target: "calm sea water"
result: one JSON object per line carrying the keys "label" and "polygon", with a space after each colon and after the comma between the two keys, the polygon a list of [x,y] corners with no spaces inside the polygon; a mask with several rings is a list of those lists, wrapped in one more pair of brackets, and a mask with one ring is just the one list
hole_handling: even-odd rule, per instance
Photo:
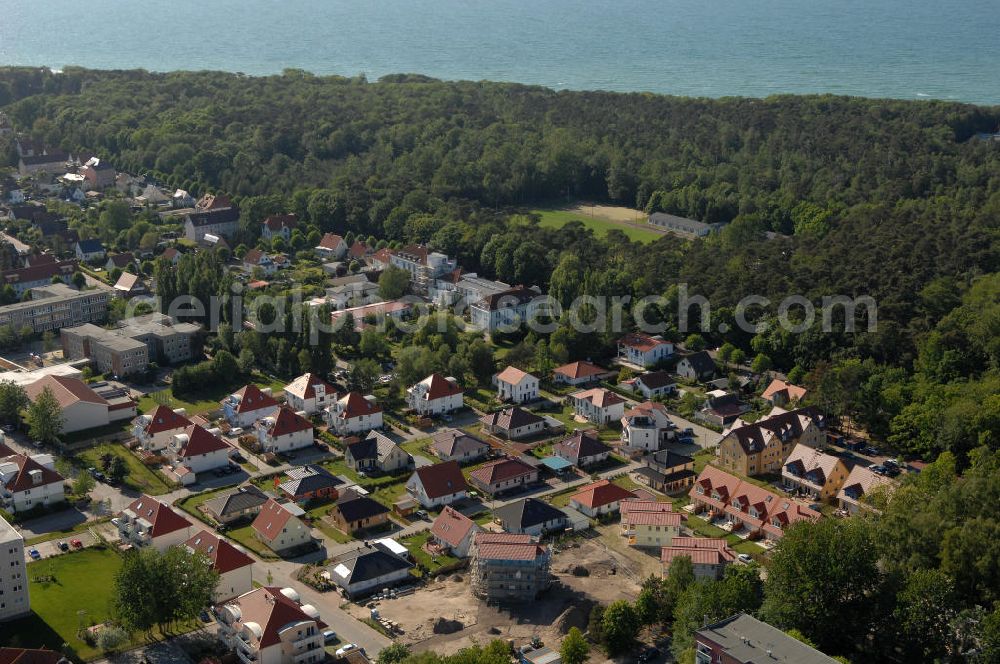
{"label": "calm sea water", "polygon": [[345,75],[366,74],[370,80],[389,73],[415,72],[446,79],[499,80],[542,84],[553,88],[649,91],[681,95],[715,96],[818,92],[912,99],[937,98],[1000,104],[1000,2],[994,0],[535,0],[174,0],[139,2],[120,0],[0,0],[0,64],[63,66],[71,63],[95,68],[212,69],[258,74],[279,72],[288,67]]}

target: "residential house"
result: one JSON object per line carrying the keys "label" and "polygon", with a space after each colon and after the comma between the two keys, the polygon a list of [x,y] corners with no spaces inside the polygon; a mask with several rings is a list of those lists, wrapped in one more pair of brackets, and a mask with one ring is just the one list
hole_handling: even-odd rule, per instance
{"label": "residential house", "polygon": [[179,546],[191,538],[193,526],[187,519],[174,512],[172,508],[147,495],[142,495],[119,513],[113,522],[118,528],[120,541],[135,547],[151,547],[162,553],[172,546]]}
{"label": "residential house", "polygon": [[801,403],[804,399],[807,393],[806,388],[795,385],[776,378],[774,378],[761,395],[761,398],[775,406],[783,408],[794,403]]}
{"label": "residential house", "polygon": [[555,444],[553,448],[553,453],[560,458],[564,459],[578,468],[585,468],[605,461],[609,458],[611,451],[610,447],[601,442],[595,432],[591,431],[576,430],[571,436]]}
{"label": "residential house", "polygon": [[498,332],[512,332],[518,330],[522,325],[538,316],[547,313],[549,302],[537,288],[527,288],[523,286],[517,286],[502,292],[488,295],[477,302],[472,303],[469,309],[471,323],[473,327],[492,335]]}
{"label": "residential house", "polygon": [[751,483],[708,464],[702,471],[689,494],[696,513],[704,513],[710,521],[723,520],[726,524],[724,528],[733,532],[745,531],[746,536],[752,539],[762,536],[768,540],[778,540],[788,526],[799,521],[817,521],[821,514],[789,498],[782,497],[757,485]]}
{"label": "residential house", "polygon": [[434,373],[407,389],[407,405],[421,415],[439,415],[449,413],[463,408],[463,390],[455,378]]}
{"label": "residential house", "polygon": [[346,534],[371,528],[387,523],[390,511],[387,507],[370,497],[359,493],[351,489],[347,489],[338,499],[333,507],[325,518]]}
{"label": "residential house", "polygon": [[46,154],[24,155],[20,156],[18,164],[18,173],[23,178],[41,173],[54,174],[65,171],[70,156],[60,151],[52,151]]}
{"label": "residential house", "polygon": [[849,472],[848,467],[840,457],[820,452],[815,448],[801,444],[797,444],[786,459],[781,472],[783,485],[788,491],[808,496],[826,502],[833,501],[847,479]]}
{"label": "residential house", "polygon": [[740,416],[750,410],[749,404],[743,402],[739,395],[734,393],[728,393],[723,390],[716,389],[706,393],[706,399],[702,409],[698,412],[698,417],[717,426],[728,427],[738,420]]}
{"label": "residential house", "polygon": [[510,289],[511,285],[506,283],[487,279],[479,276],[474,273],[463,273],[455,285],[455,298],[454,306],[457,314],[462,314],[470,308],[472,304],[476,303],[490,296],[504,292]]}
{"label": "residential house", "polygon": [[[30,289],[53,287],[53,281],[57,279],[65,283],[69,282],[73,275],[78,269],[78,261],[74,259],[59,261],[50,260],[33,261],[24,267],[9,269],[2,272],[3,286],[10,285],[19,299]],[[101,297],[106,303],[109,298],[106,293],[101,293]],[[100,311],[99,320],[103,320],[105,313]]]}
{"label": "residential house", "polygon": [[298,517],[294,514],[291,506],[279,503],[272,498],[263,504],[257,516],[251,524],[251,528],[255,537],[273,551],[280,555],[290,552],[311,542],[312,538],[309,527]]}
{"label": "residential house", "polygon": [[624,416],[624,410],[625,400],[615,393],[604,388],[593,388],[575,393],[568,396],[567,400],[573,407],[576,414],[596,424],[600,425],[618,421]]}
{"label": "residential house", "polygon": [[538,481],[538,469],[519,459],[509,458],[503,458],[486,463],[472,471],[469,475],[469,480],[472,486],[486,494],[492,496],[517,490],[534,483]]}
{"label": "residential house", "polygon": [[[0,605],[0,625],[8,621],[30,615],[29,579],[26,566],[24,539],[21,533],[0,515],[0,568],[3,572],[0,576],[0,595],[4,598]],[[27,660],[14,659],[7,664],[60,664],[51,658],[37,659],[31,658]],[[13,648],[0,648],[0,661],[3,661],[3,656]]]}
{"label": "residential house", "polygon": [[189,552],[204,555],[210,562],[213,570],[220,576],[213,595],[213,601],[217,603],[253,591],[253,580],[252,569],[255,561],[243,550],[213,532],[202,529],[183,544]]}
{"label": "residential house", "polygon": [[492,413],[488,413],[481,417],[480,421],[487,432],[511,440],[517,440],[540,434],[546,429],[546,423],[543,418],[519,407],[511,407]]}
{"label": "residential house", "polygon": [[[70,433],[87,429],[106,426],[112,422],[133,418],[136,414],[136,403],[123,391],[112,389],[105,392],[103,389],[108,383],[88,385],[76,377],[53,375],[47,375],[24,387],[30,401],[34,402],[47,387],[59,402],[62,413],[62,424],[61,433]],[[99,394],[95,389],[102,389],[103,394]]]}
{"label": "residential house", "polygon": [[688,537],[674,537],[670,545],[662,547],[660,559],[663,568],[662,573],[663,578],[669,576],[670,567],[677,558],[686,557],[691,561],[695,580],[710,580],[717,581],[722,579],[726,568],[730,564],[736,559],[737,555],[728,545],[726,539],[716,538]]}
{"label": "residential house", "polygon": [[242,258],[242,269],[248,274],[253,274],[255,269],[259,269],[266,277],[274,274],[278,268],[277,264],[272,257],[265,252],[256,248],[254,248],[247,251]]}
{"label": "residential house", "polygon": [[136,439],[142,449],[157,453],[166,448],[176,435],[183,433],[192,423],[186,416],[184,409],[171,409],[167,406],[159,405],[150,413],[138,416],[133,422],[132,434]]}
{"label": "residential house", "polygon": [[674,352],[674,345],[658,335],[652,336],[639,333],[629,333],[617,341],[617,355],[619,360],[643,368],[652,367],[671,357]]}
{"label": "residential house", "polygon": [[482,530],[473,520],[447,505],[432,524],[430,532],[430,540],[443,551],[457,558],[464,558],[468,557],[475,534]]}
{"label": "residential house", "polygon": [[367,280],[363,275],[355,275],[360,278],[355,281],[344,283],[327,288],[324,295],[309,302],[311,306],[329,305],[333,311],[352,309],[356,311],[360,308],[381,303],[378,284]]}
{"label": "residential house", "polygon": [[800,443],[810,447],[818,447],[825,439],[825,420],[815,408],[807,407],[791,411],[775,412],[755,423],[737,425],[728,431],[720,442],[717,462],[720,467],[744,476],[752,476],[770,473],[775,474],[780,473],[785,461],[795,446]]}
{"label": "residential house", "polygon": [[621,439],[626,452],[637,452],[641,451],[652,452],[659,450],[674,434],[676,426],[670,418],[666,407],[660,403],[646,401],[626,411],[621,419],[622,429]]}
{"label": "residential house", "polygon": [[412,303],[404,300],[396,300],[385,302],[379,302],[331,312],[331,322],[335,329],[339,329],[338,325],[345,325],[346,321],[342,323],[340,321],[348,316],[353,320],[355,329],[361,331],[372,325],[377,326],[387,324],[390,320],[402,320],[408,317],[413,310]]}
{"label": "residential house", "polygon": [[238,230],[240,217],[238,209],[234,207],[191,212],[186,215],[184,223],[184,235],[187,240],[201,244],[210,236],[227,240],[233,238]]}
{"label": "residential house", "polygon": [[338,435],[348,435],[383,428],[383,415],[381,406],[377,403],[374,396],[365,396],[357,392],[352,391],[341,397],[326,409],[327,421],[331,430]]}
{"label": "residential house", "polygon": [[435,508],[462,500],[467,497],[468,486],[457,461],[446,461],[440,463],[424,466],[417,468],[406,484],[406,491],[421,503],[424,508]]}
{"label": "residential house", "polygon": [[558,367],[553,370],[553,381],[558,384],[563,384],[575,386],[595,383],[599,382],[604,376],[608,375],[608,370],[590,362],[584,361],[577,361]]}
{"label": "residential house", "polygon": [[28,512],[33,509],[59,504],[65,501],[64,477],[55,470],[55,461],[51,454],[30,455],[15,453],[4,445],[0,445],[0,474],[0,504],[4,511],[13,514]]}
{"label": "residential house", "polygon": [[380,432],[371,431],[365,439],[346,445],[344,449],[344,458],[349,468],[357,472],[369,472],[392,473],[409,468],[413,465],[413,457],[392,440]]}
{"label": "residential house", "polygon": [[217,638],[229,650],[237,654],[235,659],[244,664],[319,664],[327,659],[323,632],[327,626],[314,606],[301,603],[299,594],[293,588],[261,587],[241,595],[219,607],[216,612]]}
{"label": "residential house", "polygon": [[569,506],[592,518],[605,514],[618,512],[622,501],[635,498],[635,494],[608,480],[604,479],[585,486],[578,492],[570,497]]}
{"label": "residential house", "polygon": [[183,209],[192,207],[195,205],[195,201],[189,192],[183,189],[176,189],[174,193],[172,194],[170,202],[173,209]]}
{"label": "residential house", "polygon": [[684,237],[695,238],[704,237],[714,232],[720,228],[721,224],[711,224],[662,212],[654,212],[649,216],[648,223],[654,226]]}
{"label": "residential house", "polygon": [[128,272],[123,272],[112,288],[118,297],[125,299],[129,299],[133,297],[148,295],[149,292],[145,284],[138,275]]}
{"label": "residential house", "polygon": [[297,226],[297,216],[294,214],[277,214],[266,217],[262,223],[261,233],[261,237],[268,242],[272,241],[276,237],[281,237],[286,243],[290,239],[291,233]]}
{"label": "residential house", "polygon": [[248,484],[232,491],[208,500],[204,504],[205,512],[220,523],[228,525],[246,519],[258,516],[263,505],[270,499],[265,493],[252,484]]}
{"label": "residential house", "polygon": [[262,450],[266,453],[281,454],[311,446],[314,442],[314,431],[312,422],[283,404],[272,414],[259,419],[255,424],[258,440]]}
{"label": "residential house", "polygon": [[343,238],[339,235],[331,233],[326,233],[322,238],[319,245],[314,248],[315,253],[323,260],[338,260],[344,257],[348,248]]}
{"label": "residential house", "polygon": [[89,263],[93,263],[105,260],[107,253],[105,247],[99,240],[93,239],[88,240],[80,240],[74,245],[74,250],[77,260]]}
{"label": "residential house", "polygon": [[310,464],[304,466],[290,468],[285,474],[288,479],[279,485],[280,490],[290,499],[297,502],[328,500],[336,500],[339,496],[339,487],[344,486],[344,481],[331,473],[321,466]]}
{"label": "residential house", "polygon": [[499,521],[505,531],[509,533],[524,534],[539,537],[552,532],[560,531],[566,528],[568,520],[564,512],[544,501],[534,498],[528,498],[505,504],[494,510],[495,519]]}
{"label": "residential house", "polygon": [[457,267],[457,262],[442,253],[430,251],[425,245],[410,245],[397,250],[390,250],[389,255],[390,265],[407,271],[410,275],[410,282],[412,291],[417,294],[428,295],[435,280],[447,273],[454,271]]}
{"label": "residential house", "polygon": [[519,403],[525,403],[539,399],[539,379],[533,375],[509,365],[502,371],[493,376],[493,382],[497,389],[497,398],[501,401]]}
{"label": "residential house", "polygon": [[327,570],[331,579],[348,597],[353,599],[365,596],[379,590],[397,585],[410,580],[413,563],[393,553],[380,543],[366,544],[333,560]]}
{"label": "residential house", "polygon": [[316,373],[305,373],[284,387],[284,393],[286,402],[291,409],[296,412],[303,412],[308,415],[312,415],[324,410],[337,401],[338,395],[336,389]]}
{"label": "residential house", "polygon": [[477,532],[474,537],[471,552],[470,585],[475,596],[491,601],[532,601],[549,588],[551,581],[551,554],[548,548],[540,544],[530,535],[503,533]]}
{"label": "residential house", "polygon": [[489,455],[491,448],[487,443],[474,436],[459,429],[450,428],[441,430],[432,435],[432,442],[429,450],[442,461],[456,461],[463,464],[475,462],[485,458]]}
{"label": "residential house", "polygon": [[220,401],[223,414],[233,428],[248,428],[258,420],[264,417],[274,414],[279,405],[276,399],[272,396],[270,388],[261,388],[251,383]]}
{"label": "residential house", "polygon": [[130,252],[120,253],[108,256],[104,269],[109,272],[116,268],[122,270],[135,265],[136,261],[134,254]]}
{"label": "residential house", "polygon": [[888,477],[876,474],[868,468],[858,464],[853,467],[837,494],[837,498],[840,508],[853,515],[865,509],[874,509],[869,502],[871,496],[879,491],[892,492],[897,484]]}
{"label": "residential house", "polygon": [[680,535],[682,520],[682,514],[672,511],[671,503],[632,499],[622,501],[619,508],[621,516],[620,525],[620,534],[630,546],[645,548],[660,548],[671,545],[674,538]]}
{"label": "residential house", "polygon": [[230,456],[234,450],[230,445],[219,437],[218,429],[208,430],[197,424],[191,424],[181,433],[174,436],[167,451],[167,455],[180,466],[184,467],[192,475],[230,466]]}
{"label": "residential house", "polygon": [[645,373],[633,379],[631,383],[633,390],[643,395],[647,400],[656,397],[670,395],[676,391],[676,382],[668,371],[660,370]]}
{"label": "residential house", "polygon": [[93,157],[86,162],[81,168],[79,172],[84,178],[87,188],[100,191],[115,186],[116,174],[114,167],[108,162],[97,157]]}
{"label": "residential house", "polygon": [[676,373],[683,378],[695,381],[707,380],[713,377],[717,369],[714,361],[710,354],[706,351],[699,351],[683,357],[677,362]]}
{"label": "residential house", "polygon": [[695,664],[714,664],[718,662],[729,664],[757,664],[768,661],[787,662],[798,664],[835,664],[836,660],[824,654],[813,647],[779,629],[757,619],[744,612],[701,628],[694,632]]}
{"label": "residential house", "polygon": [[651,488],[664,493],[673,494],[688,491],[693,484],[696,476],[694,469],[694,458],[682,455],[669,450],[660,450],[644,457],[643,461],[644,465],[635,471],[636,476]]}

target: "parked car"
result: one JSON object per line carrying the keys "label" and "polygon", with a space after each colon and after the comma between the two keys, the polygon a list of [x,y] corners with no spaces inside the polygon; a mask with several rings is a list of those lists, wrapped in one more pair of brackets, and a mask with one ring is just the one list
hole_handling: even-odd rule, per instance
{"label": "parked car", "polygon": [[70,541],[70,545],[74,548],[79,549],[83,548],[83,545],[81,540],[77,539],[73,539]]}
{"label": "parked car", "polygon": [[39,552],[36,548],[33,548],[29,549],[29,554],[31,558],[35,560],[39,560],[41,558],[41,554]]}
{"label": "parked car", "polygon": [[324,642],[328,644],[334,642],[338,640],[337,634],[332,630],[327,630],[323,632]]}
{"label": "parked car", "polygon": [[744,563],[748,564],[752,562],[753,558],[749,554],[743,553],[738,555],[738,560]]}
{"label": "parked car", "polygon": [[68,543],[64,541],[58,543],[58,548],[62,551],[67,551],[71,548],[70,547]]}
{"label": "parked car", "polygon": [[335,655],[339,657],[344,655],[355,650],[359,649],[359,645],[352,643],[348,643],[341,647],[336,650]]}
{"label": "parked car", "polygon": [[428,512],[424,510],[418,510],[416,513],[417,516],[422,519],[427,519],[428,517]]}
{"label": "parked car", "polygon": [[876,456],[880,454],[879,448],[872,446],[868,446],[863,449],[865,454],[872,456]]}
{"label": "parked car", "polygon": [[651,646],[646,648],[642,651],[638,657],[638,661],[642,662],[646,662],[650,661],[654,659],[660,655],[660,651],[655,646]]}

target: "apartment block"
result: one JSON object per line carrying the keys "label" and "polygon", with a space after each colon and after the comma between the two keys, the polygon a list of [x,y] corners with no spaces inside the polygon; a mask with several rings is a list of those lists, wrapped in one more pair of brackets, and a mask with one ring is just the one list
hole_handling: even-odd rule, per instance
{"label": "apartment block", "polygon": [[30,606],[23,537],[7,521],[0,517],[0,623],[27,615],[30,611]]}
{"label": "apartment block", "polygon": [[64,284],[58,283],[30,289],[32,300],[11,304],[0,307],[0,326],[8,325],[16,329],[29,327],[36,333],[105,320],[107,313],[107,307],[112,295],[105,290],[78,291]]}
{"label": "apartment block", "polygon": [[92,324],[86,324],[63,329],[61,335],[64,354],[69,359],[90,359],[102,373],[112,373],[122,376],[133,374],[144,370],[150,362],[173,364],[193,359],[200,351],[198,340],[201,327],[190,323],[181,323],[161,314],[150,315],[124,320],[115,329],[105,329]]}

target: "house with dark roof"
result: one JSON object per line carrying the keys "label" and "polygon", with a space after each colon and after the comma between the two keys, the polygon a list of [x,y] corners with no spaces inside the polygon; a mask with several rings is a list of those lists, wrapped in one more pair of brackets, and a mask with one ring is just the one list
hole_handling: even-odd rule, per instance
{"label": "house with dark roof", "polygon": [[0,455],[0,486],[3,490],[3,494],[0,498],[0,507],[11,513],[25,512],[40,507],[54,505],[65,501],[64,477],[55,470],[55,461],[52,455],[46,454],[27,455],[14,452],[5,446]]}
{"label": "house with dark roof", "polygon": [[459,429],[450,428],[440,430],[432,435],[432,442],[429,450],[442,461],[456,461],[462,464],[475,462],[488,457],[491,448],[487,443],[474,436]]}
{"label": "house with dark roof", "polygon": [[680,493],[688,490],[693,484],[696,474],[694,470],[694,458],[668,450],[659,450],[643,458],[643,466],[634,471],[639,480],[654,490],[670,494]]}
{"label": "house with dark roof", "polygon": [[685,237],[695,238],[704,237],[719,229],[720,224],[711,224],[662,212],[654,212],[649,216],[648,223],[655,227],[660,228]]}
{"label": "house with dark roof", "polygon": [[184,228],[185,238],[191,242],[202,243],[208,235],[220,238],[231,239],[238,231],[240,215],[237,208],[230,206],[219,208],[213,208],[196,211],[187,214],[184,221]]}
{"label": "house with dark roof", "polygon": [[279,485],[280,490],[293,501],[304,502],[312,500],[335,500],[339,497],[338,488],[344,485],[344,481],[331,473],[321,466],[310,464],[304,466],[290,468],[285,474],[287,479]]}
{"label": "house with dark roof", "polygon": [[123,270],[128,267],[134,265],[136,261],[134,254],[130,252],[110,255],[104,267],[109,272],[116,268]]}
{"label": "house with dark roof", "polygon": [[99,240],[93,239],[81,240],[76,243],[74,247],[74,252],[77,259],[84,262],[91,263],[105,260],[107,253],[105,247]]}
{"label": "house with dark roof", "polygon": [[490,334],[500,332],[517,330],[525,323],[547,309],[547,301],[536,287],[515,286],[502,292],[488,294],[481,300],[471,303],[469,309],[470,319],[473,326]]}
{"label": "house with dark roof", "polygon": [[701,410],[695,415],[700,419],[721,427],[728,427],[737,421],[741,415],[750,410],[750,405],[742,400],[739,394],[729,393],[724,390],[715,389],[706,393],[706,399]]}
{"label": "house with dark roof", "polygon": [[181,545],[191,537],[193,525],[185,518],[174,512],[172,508],[147,495],[142,495],[123,510],[112,522],[118,528],[120,540],[124,543],[137,547],[151,547],[162,553],[172,546]]}
{"label": "house with dark roof", "polygon": [[397,585],[410,579],[410,574],[413,564],[390,551],[380,544],[366,544],[337,558],[328,566],[327,571],[332,581],[352,599],[365,596],[377,590]]}
{"label": "house with dark roof", "polygon": [[578,429],[569,437],[553,445],[553,453],[560,458],[564,459],[578,468],[585,468],[603,462],[609,458],[612,449],[599,440],[596,432]]}
{"label": "house with dark roof", "polygon": [[694,633],[695,660],[698,664],[720,662],[731,664],[757,664],[770,661],[800,664],[836,664],[836,660],[781,630],[744,613],[740,613],[727,619],[704,626]]}
{"label": "house with dark roof", "polygon": [[640,393],[647,399],[651,399],[658,396],[665,396],[673,393],[676,389],[676,382],[670,372],[662,370],[643,373],[631,380],[631,386],[634,391]]}
{"label": "house with dark roof", "polygon": [[361,494],[351,489],[347,489],[338,499],[334,506],[325,518],[341,531],[349,533],[382,525],[388,521],[390,510],[382,504],[366,495]]}
{"label": "house with dark roof", "polygon": [[539,537],[545,534],[565,529],[568,523],[567,515],[561,510],[544,501],[534,498],[527,498],[501,506],[493,511],[495,516],[507,533],[524,534]]}
{"label": "house with dark roof", "polygon": [[371,431],[365,439],[345,445],[344,450],[344,459],[349,468],[357,472],[370,472],[393,473],[413,466],[413,459],[411,455],[400,447],[395,441],[380,432]]}
{"label": "house with dark roof", "polygon": [[458,558],[464,558],[468,557],[472,542],[476,533],[482,530],[473,520],[447,505],[431,525],[431,541],[443,552]]}
{"label": "house with dark roof", "polygon": [[251,525],[254,536],[279,555],[290,552],[306,545],[312,541],[310,529],[294,512],[302,513],[296,506],[279,503],[272,498],[263,504],[259,513]]}
{"label": "house with dark roof", "polygon": [[241,548],[212,532],[207,530],[201,530],[183,544],[189,552],[202,554],[210,561],[212,568],[219,576],[218,583],[213,594],[213,601],[220,602],[250,592],[253,588],[252,568],[255,561]]}
{"label": "house with dark roof", "polygon": [[534,483],[538,481],[538,469],[522,460],[513,458],[504,458],[488,462],[472,471],[469,475],[469,480],[473,487],[486,494],[492,496],[517,490]]}
{"label": "house with dark roof", "polygon": [[446,461],[440,463],[417,468],[406,484],[406,491],[421,503],[424,508],[434,508],[450,504],[465,499],[467,495],[468,487],[460,466],[457,461]]}
{"label": "house with dark roof", "polygon": [[494,435],[511,440],[517,440],[544,433],[546,425],[545,421],[542,417],[516,406],[483,415],[480,420],[484,430]]}
{"label": "house with dark roof", "polygon": [[266,494],[252,484],[248,484],[230,492],[216,497],[204,503],[205,512],[222,524],[229,524],[256,516],[269,498]]}
{"label": "house with dark roof", "polygon": [[710,354],[706,351],[699,351],[683,357],[677,362],[676,373],[683,378],[695,381],[707,380],[713,377],[717,369],[714,361]]}

